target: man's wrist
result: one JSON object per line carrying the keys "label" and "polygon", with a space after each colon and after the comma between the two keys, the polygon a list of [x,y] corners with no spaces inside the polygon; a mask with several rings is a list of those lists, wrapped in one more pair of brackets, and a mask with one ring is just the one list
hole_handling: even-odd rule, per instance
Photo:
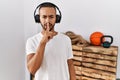
{"label": "man's wrist", "polygon": [[40,45],[46,45],[47,42],[43,41],[42,42],[41,40]]}

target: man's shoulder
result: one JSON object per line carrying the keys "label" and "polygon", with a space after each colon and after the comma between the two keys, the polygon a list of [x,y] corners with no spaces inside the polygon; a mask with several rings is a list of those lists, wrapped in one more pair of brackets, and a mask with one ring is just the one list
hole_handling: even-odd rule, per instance
{"label": "man's shoulder", "polygon": [[63,39],[70,40],[70,38],[68,36],[63,33],[59,33],[59,34]]}
{"label": "man's shoulder", "polygon": [[35,40],[40,37],[40,33],[38,33],[28,38],[27,40]]}

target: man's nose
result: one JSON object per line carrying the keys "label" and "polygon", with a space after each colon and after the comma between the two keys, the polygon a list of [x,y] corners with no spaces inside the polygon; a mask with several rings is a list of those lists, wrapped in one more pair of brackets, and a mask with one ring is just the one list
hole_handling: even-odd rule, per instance
{"label": "man's nose", "polygon": [[50,22],[50,18],[48,18],[50,17],[46,18],[46,22]]}

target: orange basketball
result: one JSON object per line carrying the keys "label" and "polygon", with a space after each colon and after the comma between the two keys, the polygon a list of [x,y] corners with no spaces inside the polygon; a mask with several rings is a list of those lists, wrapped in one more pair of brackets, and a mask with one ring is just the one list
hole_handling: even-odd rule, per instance
{"label": "orange basketball", "polygon": [[103,35],[103,33],[99,32],[95,32],[90,35],[90,40],[91,44],[98,46],[102,45],[101,44],[101,38]]}

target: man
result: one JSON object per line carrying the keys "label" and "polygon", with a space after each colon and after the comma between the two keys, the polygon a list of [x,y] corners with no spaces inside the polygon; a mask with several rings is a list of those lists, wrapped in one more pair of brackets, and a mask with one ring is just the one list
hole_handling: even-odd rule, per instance
{"label": "man", "polygon": [[42,27],[42,31],[34,36],[28,39],[26,45],[27,61],[27,65],[29,72],[33,75],[35,75],[35,80],[76,80],[75,76],[75,72],[72,59],[73,57],[71,44],[71,40],[65,35],[61,33],[55,31],[54,26],[56,22],[58,14],[57,16],[56,6],[52,3],[48,2],[44,2],[46,3],[43,3],[38,6],[39,8],[39,19]]}

